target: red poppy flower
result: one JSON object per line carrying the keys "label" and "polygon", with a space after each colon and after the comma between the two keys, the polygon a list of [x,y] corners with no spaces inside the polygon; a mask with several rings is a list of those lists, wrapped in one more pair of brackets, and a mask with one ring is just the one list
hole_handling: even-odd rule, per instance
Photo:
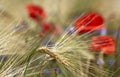
{"label": "red poppy flower", "polygon": [[30,17],[36,20],[44,19],[46,16],[46,14],[43,8],[37,5],[30,4],[26,6],[26,8],[28,12]]}
{"label": "red poppy flower", "polygon": [[42,33],[48,33],[51,29],[52,26],[51,23],[43,23],[42,26]]}
{"label": "red poppy flower", "polygon": [[84,33],[91,31],[95,31],[101,28],[104,23],[104,20],[102,16],[96,13],[89,13],[79,18],[74,22],[74,26],[77,28],[75,29],[79,31],[78,32],[79,34]]}
{"label": "red poppy flower", "polygon": [[91,45],[91,49],[95,51],[103,51],[103,53],[107,54],[111,54],[115,53],[115,42],[113,38],[109,36],[95,36],[97,37],[93,37],[91,41],[92,42]]}
{"label": "red poppy flower", "polygon": [[55,27],[54,23],[51,22],[47,23],[45,22],[40,24],[43,26],[41,26],[42,28],[41,29],[40,36],[44,36],[44,35],[53,33],[55,31]]}

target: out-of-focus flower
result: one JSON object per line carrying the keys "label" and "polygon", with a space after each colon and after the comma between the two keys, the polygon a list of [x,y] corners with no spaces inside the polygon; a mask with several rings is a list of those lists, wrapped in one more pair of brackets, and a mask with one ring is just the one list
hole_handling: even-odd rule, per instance
{"label": "out-of-focus flower", "polygon": [[42,29],[42,33],[47,33],[52,31],[52,27],[53,27],[51,23],[43,23],[42,26],[43,26]]}
{"label": "out-of-focus flower", "polygon": [[35,20],[39,21],[44,19],[45,17],[46,19],[46,14],[43,8],[40,6],[32,4],[30,4],[26,6],[26,8],[29,14],[29,16]]}
{"label": "out-of-focus flower", "polygon": [[45,22],[41,24],[42,26],[41,25],[42,29],[40,33],[40,36],[43,36],[48,34],[57,35],[61,32],[61,30],[59,26],[52,22]]}
{"label": "out-of-focus flower", "polygon": [[105,54],[114,54],[115,52],[115,40],[110,36],[96,36],[92,38],[91,43],[92,41],[91,45],[91,49],[94,51],[101,51]]}
{"label": "out-of-focus flower", "polygon": [[115,62],[115,60],[114,59],[110,59],[107,61],[110,66],[113,66]]}
{"label": "out-of-focus flower", "polygon": [[101,28],[103,26],[104,22],[104,20],[102,16],[97,13],[90,12],[92,13],[89,13],[85,15],[84,15],[76,20],[74,23],[74,25],[76,29],[77,31],[78,29],[78,34],[86,33],[87,32],[92,31],[92,32],[97,30]]}
{"label": "out-of-focus flower", "polygon": [[39,35],[41,37],[42,37],[48,34],[49,33],[51,33],[52,29],[52,24],[50,23],[45,23],[45,22],[41,24],[42,26],[41,27],[41,31]]}
{"label": "out-of-focus flower", "polygon": [[107,34],[107,30],[106,27],[102,27],[100,30],[100,34],[102,35],[106,35]]}

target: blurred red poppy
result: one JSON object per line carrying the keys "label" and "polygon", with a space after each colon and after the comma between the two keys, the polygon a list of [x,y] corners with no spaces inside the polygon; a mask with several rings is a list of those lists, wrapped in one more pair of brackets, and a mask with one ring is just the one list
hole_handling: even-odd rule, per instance
{"label": "blurred red poppy", "polygon": [[90,12],[92,13],[89,13],[85,15],[84,15],[76,20],[74,23],[74,25],[76,29],[77,31],[78,29],[78,34],[86,33],[87,32],[92,31],[92,32],[97,30],[101,28],[104,23],[104,20],[102,16],[97,13],[96,13]]}
{"label": "blurred red poppy", "polygon": [[42,36],[53,33],[55,30],[55,24],[52,22],[46,23],[48,22],[43,22],[45,23],[41,23],[42,27],[40,34],[40,36]]}
{"label": "blurred red poppy", "polygon": [[42,26],[42,33],[46,33],[50,32],[52,28],[52,24],[50,23],[43,23]]}
{"label": "blurred red poppy", "polygon": [[91,45],[91,49],[94,51],[101,51],[105,54],[114,54],[115,52],[115,41],[112,37],[108,36],[96,36],[92,38],[91,43],[92,41]]}
{"label": "blurred red poppy", "polygon": [[43,8],[37,5],[31,4],[30,4],[26,6],[26,8],[28,12],[30,17],[38,21],[39,19],[39,21],[45,18],[46,16],[46,14]]}

